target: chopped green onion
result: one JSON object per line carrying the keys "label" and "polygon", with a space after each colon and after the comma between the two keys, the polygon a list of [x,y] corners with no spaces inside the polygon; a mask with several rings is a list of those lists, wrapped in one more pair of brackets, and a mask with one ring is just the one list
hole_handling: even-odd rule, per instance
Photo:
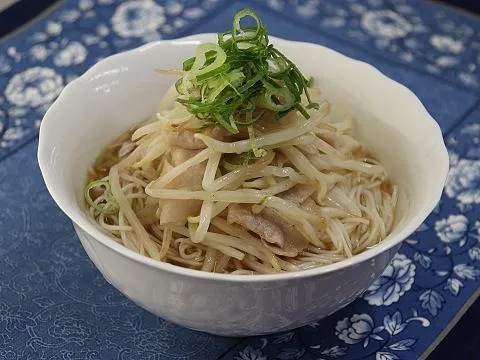
{"label": "chopped green onion", "polygon": [[255,157],[259,158],[260,157],[264,157],[267,153],[266,149],[258,148],[257,141],[255,135],[254,130],[252,126],[250,126],[246,129],[248,129],[249,139],[250,139],[251,147],[253,153]]}
{"label": "chopped green onion", "polygon": [[264,93],[260,98],[261,103],[268,109],[278,113],[279,112],[291,109],[295,104],[295,100],[291,92],[286,88],[271,88],[264,92]]}
{"label": "chopped green onion", "polygon": [[[119,210],[119,206],[114,197],[111,191],[110,184],[107,177],[103,178],[103,179],[90,182],[86,187],[84,194],[85,199],[88,205],[92,206],[96,211],[105,215],[109,215],[117,213]],[[103,189],[102,197],[102,201],[96,202],[91,196],[91,191],[97,187],[101,192]]]}
{"label": "chopped green onion", "polygon": [[[253,10],[249,9],[243,9],[235,14],[233,19],[232,38],[238,42],[252,40],[256,39],[260,32],[262,27],[261,21],[257,15]],[[252,28],[247,28],[247,32],[246,30],[241,28],[240,21],[246,17],[250,17],[254,19],[256,23],[256,26]]]}
{"label": "chopped green onion", "polygon": [[[222,48],[215,44],[205,43],[207,44],[202,44],[197,47],[196,52],[195,60],[190,70],[190,74],[196,76],[203,75],[223,65],[227,57],[225,53]],[[214,52],[215,54],[214,60],[209,64],[207,66],[207,59],[206,52]]]}
{"label": "chopped green onion", "polygon": [[265,196],[263,197],[262,197],[259,203],[257,204],[261,206],[262,206],[266,205],[269,199],[269,196]]}
{"label": "chopped green onion", "polygon": [[[223,127],[232,133],[239,133],[239,128],[252,126],[262,115],[253,117],[253,113],[258,114],[262,109],[272,111],[277,119],[295,110],[300,112],[305,118],[310,118],[306,109],[316,109],[319,105],[312,102],[307,89],[311,82],[305,78],[296,65],[292,62],[269,42],[267,30],[256,13],[250,9],[243,9],[233,16],[232,30],[217,34],[217,44],[211,43],[202,44],[197,47],[195,57],[187,59],[183,62],[183,76],[174,84],[180,96],[177,101],[184,105],[188,111],[200,119],[204,119],[209,125],[213,123]],[[241,22],[249,18],[254,20],[254,25],[242,26]],[[302,93],[308,99],[305,107],[301,105]],[[258,148],[254,156],[263,152]]]}
{"label": "chopped green onion", "polygon": [[249,164],[251,160],[254,155],[252,150],[244,153],[243,166],[245,166],[249,165]]}
{"label": "chopped green onion", "polygon": [[307,87],[311,88],[312,87],[314,82],[314,78],[312,77],[311,77],[307,80],[306,84],[307,82]]}

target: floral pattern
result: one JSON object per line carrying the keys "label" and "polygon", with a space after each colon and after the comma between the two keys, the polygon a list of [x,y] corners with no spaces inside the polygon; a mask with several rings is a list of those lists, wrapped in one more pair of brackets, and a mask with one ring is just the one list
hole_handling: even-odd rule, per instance
{"label": "floral pattern", "polygon": [[28,69],[21,73],[14,75],[8,83],[4,92],[5,97],[12,105],[32,107],[35,108],[42,105],[50,105],[60,92],[62,88],[63,83],[62,79],[53,69],[44,67],[34,67]]}
{"label": "floral pattern", "polygon": [[113,30],[122,37],[142,37],[156,32],[159,27],[164,24],[165,20],[164,12],[163,8],[151,0],[138,0],[134,1],[126,2],[118,6],[111,20]]}
{"label": "floral pattern", "polygon": [[[399,64],[408,64],[416,69],[436,74],[466,88],[478,88],[480,79],[480,35],[473,20],[470,22],[457,14],[454,16],[444,9],[431,7],[426,3],[402,0],[366,0],[361,2],[353,0],[323,1],[306,0],[267,0],[269,8],[275,11],[284,13],[290,10],[309,25],[331,36],[350,42],[357,42],[369,48],[378,57],[384,57]],[[456,71],[449,71],[452,67]]]}
{"label": "floral pattern", "polygon": [[364,347],[367,347],[370,338],[382,340],[382,338],[375,334],[383,330],[383,327],[374,328],[374,323],[372,318],[367,314],[355,314],[350,318],[346,318],[338,322],[336,326],[336,336],[347,344],[356,344],[363,341]]}
{"label": "floral pattern", "polygon": [[398,38],[402,38],[412,31],[412,25],[401,15],[390,10],[381,10],[377,11],[372,11],[364,13],[361,19],[361,27],[372,35],[383,39],[390,40]]}
{"label": "floral pattern", "polygon": [[430,3],[410,0],[289,0],[247,1],[248,6],[259,11],[273,34],[300,40],[318,41],[352,56],[368,61],[399,81],[403,81],[416,92],[442,126],[450,155],[451,166],[442,200],[433,213],[404,244],[381,276],[353,303],[327,318],[285,333],[245,339],[226,339],[196,332],[170,324],[140,309],[110,286],[88,260],[68,221],[49,197],[36,164],[36,138],[41,117],[66,84],[76,78],[94,63],[111,54],[137,46],[148,41],[228,28],[234,9],[244,6],[244,2],[221,0],[79,0],[66,1],[42,20],[15,36],[0,43],[0,199],[3,206],[0,216],[0,256],[2,260],[2,275],[0,279],[0,359],[208,359],[258,360],[277,359],[355,360],[360,359],[390,360],[419,358],[480,285],[480,106],[478,89],[480,72],[480,24],[462,14]]}
{"label": "floral pattern", "polygon": [[456,198],[459,203],[467,205],[480,203],[480,161],[478,160],[461,159],[456,163],[454,163],[447,179],[446,186],[446,194],[452,198]]}
{"label": "floral pattern", "polygon": [[395,256],[384,272],[366,291],[363,297],[370,305],[390,305],[398,301],[405,293],[411,289],[414,280],[416,265],[408,258],[402,254],[396,254]]}
{"label": "floral pattern", "polygon": [[466,236],[468,228],[468,218],[463,215],[451,215],[447,217],[449,218],[437,220],[435,224],[435,228],[438,237],[442,242],[447,243],[459,242],[462,243],[466,240],[465,236]]}
{"label": "floral pattern", "polygon": [[[60,67],[64,67],[69,66],[80,64],[84,62],[87,56],[87,50],[80,42],[74,41],[69,43],[54,56],[53,62],[56,66]],[[41,55],[42,53],[42,57],[45,56],[43,51],[39,51]],[[39,54],[37,52],[37,59]]]}

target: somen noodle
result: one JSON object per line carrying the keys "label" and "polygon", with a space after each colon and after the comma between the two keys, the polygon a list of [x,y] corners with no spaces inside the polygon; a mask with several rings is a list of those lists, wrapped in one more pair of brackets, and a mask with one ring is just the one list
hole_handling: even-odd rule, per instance
{"label": "somen noodle", "polygon": [[[219,34],[219,44],[211,44],[197,51],[196,57],[184,61],[183,70],[167,71],[182,76],[161,101],[158,113],[121,136],[105,149],[90,168],[85,196],[90,215],[113,239],[134,251],[157,260],[197,270],[221,273],[244,274],[269,274],[307,269],[344,260],[377,244],[387,236],[393,227],[398,190],[388,177],[384,167],[370,155],[353,136],[351,117],[335,122],[330,117],[330,106],[318,89],[308,88],[307,81],[294,65],[278,51],[269,45],[266,30],[253,12],[245,10],[235,17],[232,32]],[[260,48],[270,51],[263,60],[267,66],[251,61],[245,65],[235,56],[258,52]],[[239,28],[240,19],[247,16],[254,17],[257,27]],[[257,72],[248,70],[248,66],[258,66]],[[262,77],[257,76],[259,69],[265,68]]]}

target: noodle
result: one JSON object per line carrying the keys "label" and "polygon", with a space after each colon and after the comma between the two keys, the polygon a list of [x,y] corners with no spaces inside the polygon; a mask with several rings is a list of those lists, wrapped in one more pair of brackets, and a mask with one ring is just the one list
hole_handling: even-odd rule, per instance
{"label": "noodle", "polygon": [[[345,260],[377,244],[387,236],[394,226],[396,204],[398,200],[398,187],[391,183],[382,165],[368,154],[352,136],[352,122],[350,118],[335,123],[329,122],[329,103],[322,103],[319,110],[310,110],[311,119],[301,120],[298,114],[289,114],[289,123],[279,128],[269,124],[268,112],[264,114],[265,128],[260,122],[236,134],[214,136],[215,131],[202,134],[197,119],[173,101],[174,97],[171,93],[161,104],[157,117],[123,136],[102,153],[89,172],[89,183],[85,190],[89,214],[101,228],[130,250],[157,260],[192,269],[217,273],[246,274],[269,274],[304,270]],[[173,216],[179,212],[186,217]],[[248,137],[256,136],[254,142]]]}

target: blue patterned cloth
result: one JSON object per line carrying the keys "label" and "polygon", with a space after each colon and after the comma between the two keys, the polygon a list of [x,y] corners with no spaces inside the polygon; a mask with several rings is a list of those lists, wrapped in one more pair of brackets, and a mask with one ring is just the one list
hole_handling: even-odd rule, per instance
{"label": "blue patterned cloth", "polygon": [[[107,0],[67,1],[23,32],[0,43],[0,360],[33,359],[99,359],[103,360],[214,359],[254,360],[279,359],[353,360],[368,359],[383,360],[416,359],[430,346],[466,302],[478,295],[480,270],[480,20],[430,2],[394,0],[280,0],[258,1],[203,0],[167,1],[138,0],[126,2]],[[238,339],[216,337],[188,330],[166,322],[137,307],[108,284],[88,259],[73,231],[71,223],[55,205],[45,189],[36,161],[38,127],[43,114],[65,85],[99,60],[113,53],[132,48],[149,41],[229,28],[233,13],[244,5],[256,9],[272,34],[286,38],[320,43],[372,64],[416,93],[441,126],[449,149],[452,164],[441,203],[423,225],[407,240],[385,272],[357,301],[329,317],[294,331],[270,336]]]}

